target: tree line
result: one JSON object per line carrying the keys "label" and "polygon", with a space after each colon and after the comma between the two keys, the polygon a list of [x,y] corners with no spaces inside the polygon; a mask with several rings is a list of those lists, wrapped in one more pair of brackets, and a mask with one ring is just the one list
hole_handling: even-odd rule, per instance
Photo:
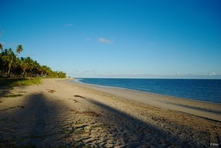
{"label": "tree line", "polygon": [[53,70],[49,67],[45,65],[41,65],[35,60],[29,57],[21,57],[17,56],[23,51],[23,49],[22,45],[18,45],[15,53],[11,48],[2,50],[4,49],[1,43],[0,44],[0,51],[1,49],[0,58],[0,77],[41,77],[60,78],[65,78],[67,74],[61,71],[51,71]]}

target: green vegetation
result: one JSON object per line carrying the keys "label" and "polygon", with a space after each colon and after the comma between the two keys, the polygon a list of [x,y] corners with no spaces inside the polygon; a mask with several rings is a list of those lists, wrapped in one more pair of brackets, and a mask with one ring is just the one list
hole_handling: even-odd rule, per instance
{"label": "green vegetation", "polygon": [[21,94],[12,94],[3,96],[4,97],[18,97],[23,95]]}
{"label": "green vegetation", "polygon": [[41,78],[37,77],[39,78],[30,78],[32,79],[27,78],[7,79],[0,79],[0,86],[6,86],[10,88],[17,86],[24,86],[37,85],[41,84]]}
{"label": "green vegetation", "polygon": [[18,45],[16,51],[17,54],[15,54],[11,48],[3,50],[3,47],[1,43],[0,44],[0,51],[1,49],[0,58],[0,77],[4,77],[4,78],[8,77],[12,78],[31,77],[58,78],[65,78],[67,74],[61,71],[52,71],[51,68],[45,65],[41,65],[36,61],[35,61],[29,57],[18,57],[18,56],[23,50],[22,45]]}

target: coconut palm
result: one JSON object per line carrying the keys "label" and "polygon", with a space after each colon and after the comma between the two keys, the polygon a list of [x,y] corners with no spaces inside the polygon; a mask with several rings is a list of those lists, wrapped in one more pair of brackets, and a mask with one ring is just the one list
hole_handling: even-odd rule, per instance
{"label": "coconut palm", "polygon": [[28,67],[28,63],[25,57],[24,59],[23,56],[20,61],[20,65],[22,73],[21,71],[22,78],[23,77],[25,77],[26,70]]}
{"label": "coconut palm", "polygon": [[19,55],[20,53],[21,52],[23,51],[22,45],[18,45],[16,51]]}
{"label": "coconut palm", "polygon": [[2,58],[5,66],[6,66],[7,70],[7,76],[10,77],[11,71],[12,68],[16,66],[16,55],[14,53],[11,48],[9,50],[5,50],[5,53],[4,53]]}
{"label": "coconut palm", "polygon": [[35,77],[39,76],[48,77],[66,77],[66,74],[62,72],[58,71],[52,71],[50,67],[44,65],[42,66],[36,61],[35,61],[29,57],[25,58],[21,57],[22,58],[18,58],[17,55],[23,50],[22,45],[18,45],[16,50],[17,54],[16,56],[15,52],[13,52],[11,48],[3,50],[2,44],[0,42],[0,50],[2,50],[2,52],[0,52],[0,77],[4,77],[9,76],[7,77],[16,76],[21,76],[25,77],[26,76]]}
{"label": "coconut palm", "polygon": [[3,46],[0,42],[0,50],[3,50]]}

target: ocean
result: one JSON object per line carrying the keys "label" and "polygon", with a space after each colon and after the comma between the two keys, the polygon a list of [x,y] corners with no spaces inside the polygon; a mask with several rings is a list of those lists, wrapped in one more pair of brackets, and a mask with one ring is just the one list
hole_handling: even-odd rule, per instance
{"label": "ocean", "polygon": [[130,89],[134,90],[147,92],[165,95],[170,96],[177,97],[194,100],[210,102],[215,103],[221,103],[221,80],[207,79],[143,79],[111,78],[84,78],[80,79],[76,80],[79,81],[83,83],[91,84],[104,86],[115,87]]}

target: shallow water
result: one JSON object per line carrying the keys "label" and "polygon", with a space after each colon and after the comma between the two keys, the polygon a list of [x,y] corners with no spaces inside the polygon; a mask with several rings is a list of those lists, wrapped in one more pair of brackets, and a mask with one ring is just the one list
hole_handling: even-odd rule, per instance
{"label": "shallow water", "polygon": [[104,86],[119,87],[124,88],[141,91],[155,93],[170,96],[178,97],[195,100],[211,102],[216,103],[221,103],[221,80],[205,79],[126,79],[100,78],[81,78],[83,79],[78,79],[76,80],[85,83],[99,85]]}

